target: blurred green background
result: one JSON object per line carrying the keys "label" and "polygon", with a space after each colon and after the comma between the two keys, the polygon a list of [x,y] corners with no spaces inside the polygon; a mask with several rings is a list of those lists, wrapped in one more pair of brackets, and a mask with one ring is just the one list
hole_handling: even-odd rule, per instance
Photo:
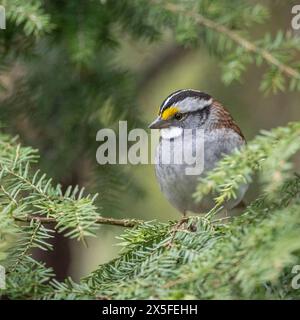
{"label": "blurred green background", "polygon": [[[155,31],[149,30],[149,37],[141,37],[132,24],[130,14],[122,16],[122,6],[107,5],[106,9],[97,9],[89,2],[45,1],[44,6],[56,26],[50,34],[42,37],[28,53],[26,46],[20,48],[27,54],[9,56],[10,67],[2,77],[2,81],[9,90],[2,94],[1,103],[3,122],[11,133],[18,134],[24,143],[40,149],[40,164],[43,170],[65,186],[72,184],[85,185],[90,192],[99,192],[99,203],[103,216],[165,221],[179,218],[179,213],[168,203],[159,190],[152,165],[131,165],[100,168],[95,159],[96,150],[99,145],[96,141],[96,134],[99,129],[109,127],[116,129],[119,120],[129,120],[131,128],[138,127],[145,128],[154,118],[163,99],[173,91],[184,88],[192,88],[207,92],[225,105],[241,128],[246,138],[250,140],[262,129],[269,129],[300,117],[299,93],[279,93],[267,96],[260,92],[259,85],[262,71],[252,66],[245,74],[241,82],[226,86],[221,82],[221,70],[216,57],[211,54],[204,45],[181,46],[176,43],[172,30],[163,28],[160,38],[156,41]],[[61,236],[55,240],[55,252],[46,259],[50,265],[54,265],[60,278],[70,275],[76,280],[116,256],[119,250],[117,236],[124,230],[119,227],[102,226],[96,238],[88,239],[88,248],[75,241],[64,240]],[[260,1],[271,7],[271,17],[266,25],[252,28],[251,35],[260,37],[265,31],[290,30],[291,1]],[[246,196],[246,201],[252,198],[256,189],[252,186]],[[114,25],[114,19],[121,20],[120,25]],[[129,28],[122,29],[122,23]]]}

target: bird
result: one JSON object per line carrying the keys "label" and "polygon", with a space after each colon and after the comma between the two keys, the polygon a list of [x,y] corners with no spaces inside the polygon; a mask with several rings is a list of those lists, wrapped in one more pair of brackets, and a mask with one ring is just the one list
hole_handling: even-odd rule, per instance
{"label": "bird", "polygon": [[[210,95],[204,92],[192,89],[181,89],[172,93],[164,100],[159,108],[158,116],[149,126],[150,129],[160,129],[160,137],[155,156],[155,172],[161,191],[170,203],[182,213],[184,218],[188,212],[197,213],[205,213],[215,207],[214,197],[210,194],[204,197],[200,203],[195,202],[193,195],[199,182],[199,178],[203,177],[211,170],[216,167],[218,161],[235,150],[243,147],[246,142],[245,138],[240,128],[235,122],[227,109]],[[182,159],[182,153],[194,152],[200,159],[198,161],[202,167],[198,174],[187,174],[188,164],[175,160]],[[236,198],[229,201],[224,204],[225,210],[230,210],[239,204],[243,198],[249,185],[240,185]],[[203,139],[197,139],[195,132],[202,132]],[[169,143],[170,148],[163,148],[167,143]],[[165,159],[173,160],[166,163]]]}

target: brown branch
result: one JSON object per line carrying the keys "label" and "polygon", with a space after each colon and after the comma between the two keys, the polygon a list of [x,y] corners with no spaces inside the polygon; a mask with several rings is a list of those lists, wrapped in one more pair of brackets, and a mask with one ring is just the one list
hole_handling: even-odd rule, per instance
{"label": "brown branch", "polygon": [[[144,222],[143,220],[131,219],[116,219],[112,218],[98,217],[96,221],[97,224],[102,224],[118,226],[127,227],[131,228]],[[14,217],[15,221],[28,222],[35,221],[40,222],[44,224],[53,223],[57,223],[57,221],[55,218],[47,217],[36,216],[32,215],[29,215],[25,217]]]}
{"label": "brown branch", "polygon": [[275,66],[283,73],[292,78],[300,79],[300,73],[295,69],[281,62],[275,57],[267,50],[259,47],[253,43],[241,36],[237,33],[229,29],[225,26],[217,23],[216,22],[205,17],[198,13],[194,12],[188,11],[182,6],[170,3],[161,3],[155,0],[152,0],[153,3],[162,5],[165,9],[169,11],[177,14],[181,14],[185,16],[193,19],[198,24],[223,34],[245,49],[246,51],[254,53],[262,56],[264,60],[270,64]]}

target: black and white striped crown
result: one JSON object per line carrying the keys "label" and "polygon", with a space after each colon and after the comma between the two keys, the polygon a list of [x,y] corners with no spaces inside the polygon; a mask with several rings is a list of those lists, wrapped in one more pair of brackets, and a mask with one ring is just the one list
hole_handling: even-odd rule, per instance
{"label": "black and white striped crown", "polygon": [[[159,109],[159,114],[162,114],[164,110],[181,102],[187,99],[192,99],[196,100],[199,105],[199,109],[200,109],[211,104],[212,102],[212,97],[208,94],[197,90],[189,89],[183,89],[175,91],[171,94],[164,100]],[[193,110],[184,110],[187,111],[195,111]]]}

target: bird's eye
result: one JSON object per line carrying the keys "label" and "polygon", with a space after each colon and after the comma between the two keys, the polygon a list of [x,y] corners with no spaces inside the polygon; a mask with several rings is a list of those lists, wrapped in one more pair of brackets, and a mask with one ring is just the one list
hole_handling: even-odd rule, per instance
{"label": "bird's eye", "polygon": [[174,116],[175,119],[179,121],[180,120],[183,118],[183,114],[181,113],[176,113]]}

